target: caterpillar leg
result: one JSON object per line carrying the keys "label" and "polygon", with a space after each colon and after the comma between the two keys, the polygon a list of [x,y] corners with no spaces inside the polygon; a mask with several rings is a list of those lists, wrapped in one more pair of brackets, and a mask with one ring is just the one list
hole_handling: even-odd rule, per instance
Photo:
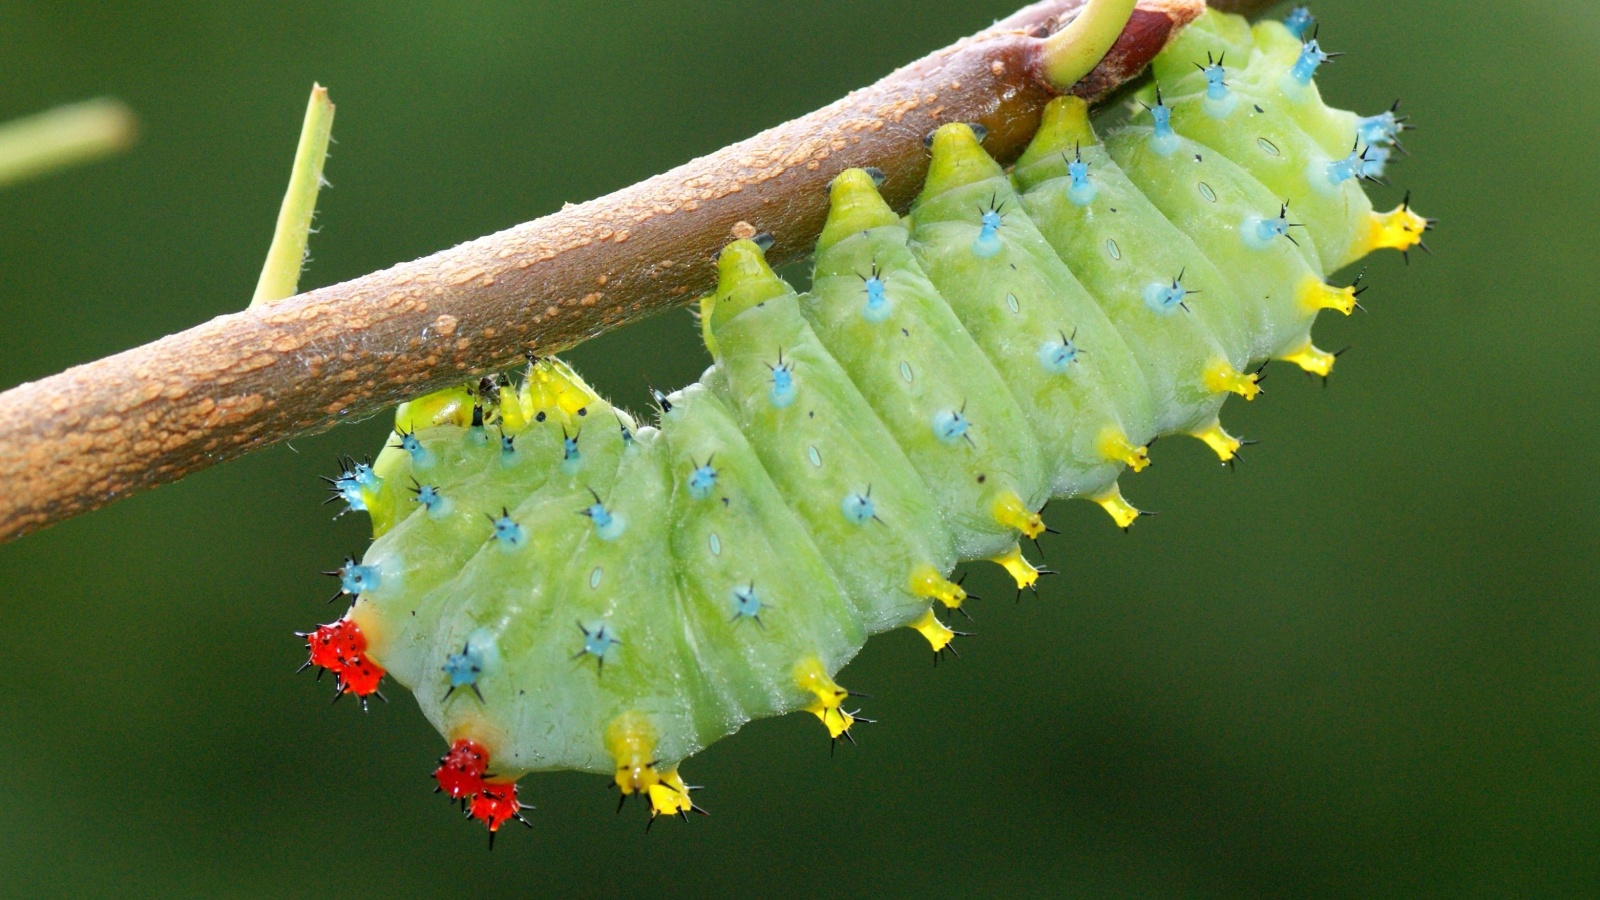
{"label": "caterpillar leg", "polygon": [[1220,420],[1212,419],[1209,423],[1191,432],[1191,436],[1202,441],[1215,452],[1223,463],[1228,463],[1234,459],[1244,442],[1227,432],[1221,425]]}
{"label": "caterpillar leg", "polygon": [[1106,510],[1120,528],[1126,531],[1144,512],[1136,508],[1125,499],[1117,482],[1113,484],[1102,492],[1089,498]]}
{"label": "caterpillar leg", "polygon": [[647,798],[652,823],[659,815],[678,815],[686,819],[689,812],[707,814],[689,799],[692,788],[684,782],[676,767],[660,768],[656,753],[656,730],[644,716],[637,713],[623,713],[608,726],[605,736],[605,743],[616,764],[613,783],[620,793],[618,812],[629,795],[641,795]]}
{"label": "caterpillar leg", "polygon": [[834,681],[827,673],[820,660],[812,656],[801,660],[795,667],[794,680],[801,689],[814,695],[815,701],[803,708],[817,717],[827,729],[834,745],[840,737],[855,743],[850,731],[857,721],[872,721],[858,716],[857,711],[846,711],[842,704],[852,694]]}

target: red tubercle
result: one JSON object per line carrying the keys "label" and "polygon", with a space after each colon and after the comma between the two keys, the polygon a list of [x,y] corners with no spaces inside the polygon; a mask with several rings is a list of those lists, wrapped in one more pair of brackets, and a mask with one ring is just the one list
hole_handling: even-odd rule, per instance
{"label": "red tubercle", "polygon": [[296,634],[305,638],[309,653],[308,666],[313,666],[339,673],[349,661],[361,657],[366,649],[366,641],[358,626],[345,618],[335,622],[318,626],[313,632]]}
{"label": "red tubercle", "polygon": [[469,809],[471,817],[484,822],[491,833],[497,832],[502,824],[513,818],[528,824],[519,813],[523,808],[517,797],[517,785],[513,782],[484,782],[479,792],[472,798]]}
{"label": "red tubercle", "polygon": [[311,633],[296,633],[307,641],[308,661],[302,668],[314,666],[334,673],[338,680],[336,691],[338,695],[348,692],[363,698],[376,694],[386,671],[366,656],[367,641],[359,626],[347,619],[341,619],[336,622],[320,625]]}
{"label": "red tubercle", "polygon": [[346,660],[339,673],[339,689],[363,698],[377,693],[381,682],[386,673],[385,669],[370,660],[364,653],[359,653],[354,659]]}
{"label": "red tubercle", "polygon": [[440,790],[453,800],[459,800],[478,794],[486,788],[484,778],[488,765],[488,753],[479,743],[468,739],[459,739],[452,744],[449,751],[440,758],[439,765],[433,773]]}

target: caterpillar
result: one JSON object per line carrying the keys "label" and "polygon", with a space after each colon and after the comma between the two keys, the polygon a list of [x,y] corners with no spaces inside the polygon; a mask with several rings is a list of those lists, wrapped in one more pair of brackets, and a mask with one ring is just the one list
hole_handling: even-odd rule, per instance
{"label": "caterpillar", "polygon": [[735,240],[718,255],[718,288],[700,301],[700,328],[713,361],[699,382],[657,398],[653,425],[609,404],[558,358],[532,358],[520,382],[498,375],[405,402],[381,454],[328,480],[335,500],[371,515],[374,544],[330,573],[352,605],[343,617],[304,634],[310,666],[365,703],[389,676],[409,689],[449,746],[433,773],[439,790],[494,833],[524,813],[516,782],[526,772],[567,769],[607,774],[622,797],[644,795],[651,818],[701,811],[679,769],[683,760],[751,720],[803,709],[820,720],[831,740],[851,740],[860,713],[835,676],[873,634],[909,626],[941,654],[960,634],[948,616],[970,599],[953,573],[963,561],[993,560],[1026,590],[1042,575],[1020,546],[1047,530],[1040,511],[1053,498],[1089,498],[1126,529],[1141,515],[1120,491],[1120,475],[1145,469],[1157,436],[1191,434],[1230,464],[1244,443],[1221,427],[1219,409],[1230,394],[1253,400],[1267,360],[1284,360],[1326,377],[1337,355],[1316,348],[1309,333],[1320,310],[1351,313],[1363,288],[1328,278],[1379,248],[1409,252],[1433,224],[1409,207],[1376,213],[1362,186],[1382,179],[1407,123],[1392,109],[1367,118],[1325,106],[1313,76],[1328,59],[1303,8],[1284,21],[1255,24],[1213,10],[1183,31],[1153,63],[1154,81],[1126,123],[1098,130],[1081,99],[1052,100],[1031,143],[1009,172],[986,153],[974,126],[949,123],[929,136],[929,176],[907,216],[884,203],[873,171],[848,169],[834,179],[808,291],[799,294],[767,265],[761,239]]}

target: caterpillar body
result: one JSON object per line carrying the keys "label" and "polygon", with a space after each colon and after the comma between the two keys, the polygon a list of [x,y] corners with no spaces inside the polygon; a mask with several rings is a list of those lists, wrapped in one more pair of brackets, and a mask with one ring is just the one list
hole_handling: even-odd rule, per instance
{"label": "caterpillar body", "polygon": [[394,437],[373,464],[352,466],[332,484],[336,496],[371,514],[376,540],[363,557],[332,572],[354,602],[346,617],[307,634],[311,665],[336,672],[339,692],[373,695],[385,673],[409,688],[451,746],[435,773],[440,788],[493,831],[520,814],[515,778],[532,770],[571,769],[610,774],[623,794],[646,794],[653,816],[696,811],[678,763],[751,719],[806,709],[837,739],[850,737],[856,714],[834,676],[873,633],[911,626],[941,652],[957,634],[935,611],[958,609],[967,595],[950,574],[961,561],[995,560],[1025,589],[1040,576],[1018,545],[1046,530],[1038,512],[1050,498],[1083,497],[1099,503],[1125,528],[1140,514],[1119,491],[1118,475],[1148,466],[1147,444],[1163,433],[1193,434],[1229,461],[1241,445],[1217,420],[1227,395],[1257,396],[1256,365],[1279,358],[1325,376],[1334,359],[1309,340],[1319,310],[1352,310],[1358,288],[1329,285],[1328,275],[1379,248],[1411,249],[1430,224],[1408,208],[1376,214],[1361,184],[1381,177],[1404,123],[1391,112],[1364,118],[1325,107],[1311,75],[1328,56],[1305,32],[1307,17],[1257,24],[1211,11],[1180,35],[1154,63],[1157,84],[1132,122],[1100,137],[1080,99],[1053,100],[1032,143],[1009,173],[987,155],[969,125],[944,125],[930,137],[931,167],[921,195],[903,219],[881,200],[869,171],[847,170],[835,179],[809,292],[798,294],[766,265],[761,244],[741,239],[719,254],[719,288],[700,303],[705,343],[714,361],[700,382],[658,399],[659,421],[649,426],[607,403],[558,359],[534,360],[520,385],[502,377],[426,396],[399,407]]}

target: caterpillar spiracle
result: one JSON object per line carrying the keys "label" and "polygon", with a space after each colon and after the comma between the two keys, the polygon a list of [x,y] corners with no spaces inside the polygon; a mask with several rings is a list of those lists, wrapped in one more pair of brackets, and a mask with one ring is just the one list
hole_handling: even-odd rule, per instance
{"label": "caterpillar spiracle", "polygon": [[522,814],[515,779],[530,771],[568,769],[608,774],[623,795],[645,794],[653,817],[697,811],[679,763],[750,720],[805,709],[836,739],[849,738],[858,713],[834,676],[874,633],[910,626],[942,652],[958,634],[940,616],[968,598],[951,573],[960,562],[993,559],[1025,589],[1040,576],[1018,544],[1046,530],[1039,511],[1051,498],[1090,498],[1125,528],[1140,514],[1118,490],[1119,475],[1148,466],[1147,445],[1161,434],[1193,434],[1228,462],[1242,445],[1217,420],[1227,396],[1256,397],[1259,366],[1274,358],[1326,376],[1335,358],[1311,344],[1310,328],[1319,310],[1352,311],[1359,288],[1329,284],[1329,276],[1375,250],[1417,247],[1430,223],[1408,207],[1376,214],[1362,183],[1380,179],[1405,125],[1392,111],[1365,118],[1326,107],[1312,77],[1327,55],[1301,12],[1259,25],[1211,11],[1183,32],[1153,64],[1156,83],[1129,124],[1098,134],[1081,99],[1054,99],[1031,145],[1009,173],[987,155],[971,126],[947,124],[931,135],[928,180],[905,218],[884,203],[868,170],[846,170],[831,183],[831,210],[816,246],[812,289],[799,295],[766,265],[761,243],[740,239],[719,253],[719,288],[700,302],[704,341],[714,361],[699,382],[662,396],[654,425],[610,405],[556,358],[534,359],[519,384],[501,375],[401,405],[392,439],[372,464],[352,465],[332,483],[336,495],[372,517],[374,544],[332,573],[353,603],[346,616],[306,634],[310,666],[334,672],[338,691],[367,699],[387,676],[407,687],[450,746],[434,773],[440,790],[493,831]]}

